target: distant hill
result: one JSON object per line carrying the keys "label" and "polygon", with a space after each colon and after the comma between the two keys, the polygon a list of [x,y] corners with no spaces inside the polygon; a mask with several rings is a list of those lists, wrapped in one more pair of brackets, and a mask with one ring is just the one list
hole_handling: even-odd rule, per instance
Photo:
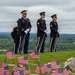
{"label": "distant hill", "polygon": [[[11,37],[11,33],[9,32],[0,32],[0,37]],[[60,37],[75,37],[75,34],[60,34]],[[36,37],[38,35],[36,33],[32,33],[30,34],[32,38],[32,36]],[[50,36],[49,32],[48,35],[47,33],[48,37]]]}
{"label": "distant hill", "polygon": [[1,38],[7,37],[11,37],[11,33],[9,32],[0,32],[0,38],[3,37]]}
{"label": "distant hill", "polygon": [[[60,36],[57,40],[57,51],[74,51],[75,49],[75,35],[73,34],[60,34]],[[13,40],[11,36],[11,33],[9,32],[0,32],[0,50],[9,50],[7,51],[14,49],[14,44]],[[35,50],[36,49],[37,39],[37,35],[35,33],[31,33],[30,36],[29,46],[29,50]],[[47,51],[51,48],[49,47],[50,45],[50,36],[48,33],[48,37],[46,39],[45,46],[45,50]],[[0,53],[1,53],[1,52],[0,51]]]}

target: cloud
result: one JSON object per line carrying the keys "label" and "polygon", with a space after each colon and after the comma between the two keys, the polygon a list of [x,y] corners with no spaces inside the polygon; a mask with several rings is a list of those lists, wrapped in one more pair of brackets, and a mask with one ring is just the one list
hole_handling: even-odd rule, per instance
{"label": "cloud", "polygon": [[69,4],[72,2],[75,2],[75,0],[69,1],[71,0],[40,0],[42,1],[38,0],[11,0],[13,1],[8,0],[4,1],[6,0],[2,0],[0,3],[1,6],[29,6],[42,5],[55,5],[53,6],[57,5],[55,6],[59,5],[63,5],[64,3],[64,5]]}
{"label": "cloud", "polygon": [[51,20],[51,15],[56,13],[58,16],[58,21],[60,32],[61,33],[75,33],[75,28],[74,24],[75,26],[75,20],[74,22],[75,18],[74,16],[75,14],[75,9],[74,11],[75,5],[75,0],[70,1],[72,0],[40,0],[42,1],[36,0],[25,0],[27,1],[23,0],[11,0],[13,1],[8,0],[4,1],[6,0],[2,0],[0,3],[0,31],[6,30],[3,32],[7,31],[11,31],[13,27],[17,25],[16,20],[17,22],[18,18],[21,18],[21,16],[20,12],[25,9],[29,10],[28,11],[28,17],[31,21],[32,26],[33,28],[32,27],[32,32],[38,32],[35,30],[37,30],[36,26],[36,22],[39,17],[40,19],[39,12],[44,11],[46,12],[46,17],[47,27],[49,31],[48,30],[48,34],[50,32],[49,25],[49,24]]}

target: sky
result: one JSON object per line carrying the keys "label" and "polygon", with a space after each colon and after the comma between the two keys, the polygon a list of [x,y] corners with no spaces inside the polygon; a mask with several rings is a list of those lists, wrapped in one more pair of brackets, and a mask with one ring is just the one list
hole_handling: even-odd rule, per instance
{"label": "sky", "polygon": [[0,32],[11,32],[13,28],[13,27],[17,26],[16,20],[17,21],[20,17],[21,19],[21,13],[19,13],[23,10],[27,10],[28,11],[27,14],[28,12],[27,16],[30,20],[32,25],[32,28],[31,33],[36,33],[37,31],[36,25],[37,19],[38,19],[40,18],[39,13],[43,11],[47,12],[46,13],[46,19],[45,17],[48,31],[48,33],[50,33],[50,29],[49,25],[51,20],[51,15],[56,14],[57,14],[58,18],[57,22],[58,20],[59,29],[59,33],[66,34],[75,34],[75,0],[0,0]]}

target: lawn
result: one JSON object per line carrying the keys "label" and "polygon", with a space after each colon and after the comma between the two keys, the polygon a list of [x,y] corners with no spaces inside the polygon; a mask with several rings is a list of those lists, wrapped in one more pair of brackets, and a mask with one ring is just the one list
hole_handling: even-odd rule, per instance
{"label": "lawn", "polygon": [[[7,65],[10,64],[15,64],[16,66],[18,58],[18,57],[23,56],[28,56],[29,58],[29,65],[31,73],[35,73],[35,71],[36,65],[34,64],[37,64],[39,61],[41,64],[41,66],[50,62],[51,61],[55,60],[59,60],[62,68],[63,68],[64,63],[68,58],[75,57],[75,51],[71,51],[73,52],[63,52],[49,53],[44,53],[40,54],[40,59],[38,60],[34,60],[30,58],[29,54],[25,55],[27,54],[24,55],[24,54],[21,55],[17,54],[15,59],[9,60],[8,58],[7,61]],[[1,66],[1,65],[3,61],[6,56],[7,55],[0,55],[0,68]],[[12,68],[14,67],[10,66],[9,65],[10,72],[12,72]],[[45,75],[49,75],[51,74],[47,74]]]}

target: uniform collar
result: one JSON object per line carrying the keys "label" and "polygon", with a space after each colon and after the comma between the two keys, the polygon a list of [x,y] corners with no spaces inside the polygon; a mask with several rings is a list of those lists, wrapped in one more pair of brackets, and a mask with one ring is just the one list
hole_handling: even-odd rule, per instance
{"label": "uniform collar", "polygon": [[58,21],[53,21],[53,20],[51,21],[56,23]]}
{"label": "uniform collar", "polygon": [[45,20],[46,19],[40,18],[41,20]]}
{"label": "uniform collar", "polygon": [[22,17],[24,19],[28,19],[23,17]]}

